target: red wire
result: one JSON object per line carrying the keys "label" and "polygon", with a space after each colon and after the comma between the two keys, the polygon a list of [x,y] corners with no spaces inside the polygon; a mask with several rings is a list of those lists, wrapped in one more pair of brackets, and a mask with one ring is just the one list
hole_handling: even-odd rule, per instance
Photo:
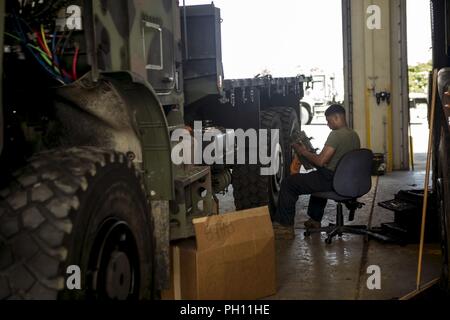
{"label": "red wire", "polygon": [[77,45],[76,47],[73,61],[72,68],[72,76],[74,81],[77,80],[77,66],[79,53],[79,49]]}
{"label": "red wire", "polygon": [[70,79],[71,80],[73,80],[72,75],[68,73],[65,69],[61,69],[62,71],[63,76],[64,76]]}
{"label": "red wire", "polygon": [[38,31],[36,31],[34,32],[39,46],[42,50],[44,52],[47,54],[51,61],[53,66],[60,72],[61,72],[59,65],[55,63],[54,57],[53,57],[52,53],[47,50],[47,46],[45,46],[40,34]]}
{"label": "red wire", "polygon": [[49,57],[51,57],[52,56],[43,43],[43,41],[40,36],[38,31],[37,33],[35,30],[35,35],[37,39],[39,45],[44,52],[46,52]]}

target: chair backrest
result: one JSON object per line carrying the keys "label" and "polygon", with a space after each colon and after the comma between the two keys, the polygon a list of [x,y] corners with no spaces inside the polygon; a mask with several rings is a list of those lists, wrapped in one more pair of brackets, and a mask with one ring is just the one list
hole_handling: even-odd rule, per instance
{"label": "chair backrest", "polygon": [[333,186],[335,192],[341,196],[355,198],[361,197],[370,191],[372,186],[372,181],[371,177],[373,160],[374,155],[371,150],[365,149],[359,149],[346,153],[340,160],[336,168],[334,177]]}

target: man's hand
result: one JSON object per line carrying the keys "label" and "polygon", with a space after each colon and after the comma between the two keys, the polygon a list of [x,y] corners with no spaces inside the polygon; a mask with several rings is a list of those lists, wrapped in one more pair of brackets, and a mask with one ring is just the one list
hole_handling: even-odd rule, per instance
{"label": "man's hand", "polygon": [[299,142],[300,143],[296,143],[292,144],[292,146],[296,152],[300,155],[304,155],[308,150],[307,149],[303,144]]}
{"label": "man's hand", "polygon": [[320,154],[318,155],[309,151],[308,150],[303,144],[299,143],[296,143],[292,145],[292,146],[298,155],[301,156],[305,157],[308,161],[317,167],[323,167],[328,164],[335,153],[335,149],[331,147],[326,145]]}

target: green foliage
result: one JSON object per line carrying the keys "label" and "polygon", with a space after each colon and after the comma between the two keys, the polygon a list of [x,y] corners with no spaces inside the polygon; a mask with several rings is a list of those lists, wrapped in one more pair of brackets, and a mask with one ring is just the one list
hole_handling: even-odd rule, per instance
{"label": "green foliage", "polygon": [[432,70],[432,64],[430,60],[429,62],[425,63],[421,63],[414,66],[409,66],[409,91],[416,93],[427,93],[428,91],[429,74]]}

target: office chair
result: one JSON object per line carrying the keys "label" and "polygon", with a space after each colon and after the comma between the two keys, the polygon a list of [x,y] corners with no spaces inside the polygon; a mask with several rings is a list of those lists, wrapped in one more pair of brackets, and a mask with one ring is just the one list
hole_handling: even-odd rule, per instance
{"label": "office chair", "polygon": [[344,225],[343,204],[349,209],[349,221],[353,221],[357,209],[361,208],[365,205],[357,201],[358,198],[368,193],[371,189],[372,185],[371,172],[372,172],[373,154],[371,150],[365,149],[358,149],[350,152],[344,155],[339,162],[335,171],[333,182],[333,191],[327,192],[322,192],[311,194],[315,197],[333,200],[337,203],[337,208],[336,225],[331,225],[328,227],[313,229],[307,229],[304,236],[309,236],[313,233],[319,233],[325,231],[328,236],[326,240],[326,244],[331,244],[334,237],[338,235],[340,238],[344,233],[364,235],[370,235],[373,233],[367,230],[367,226],[358,225],[360,226],[353,225],[349,226]]}

